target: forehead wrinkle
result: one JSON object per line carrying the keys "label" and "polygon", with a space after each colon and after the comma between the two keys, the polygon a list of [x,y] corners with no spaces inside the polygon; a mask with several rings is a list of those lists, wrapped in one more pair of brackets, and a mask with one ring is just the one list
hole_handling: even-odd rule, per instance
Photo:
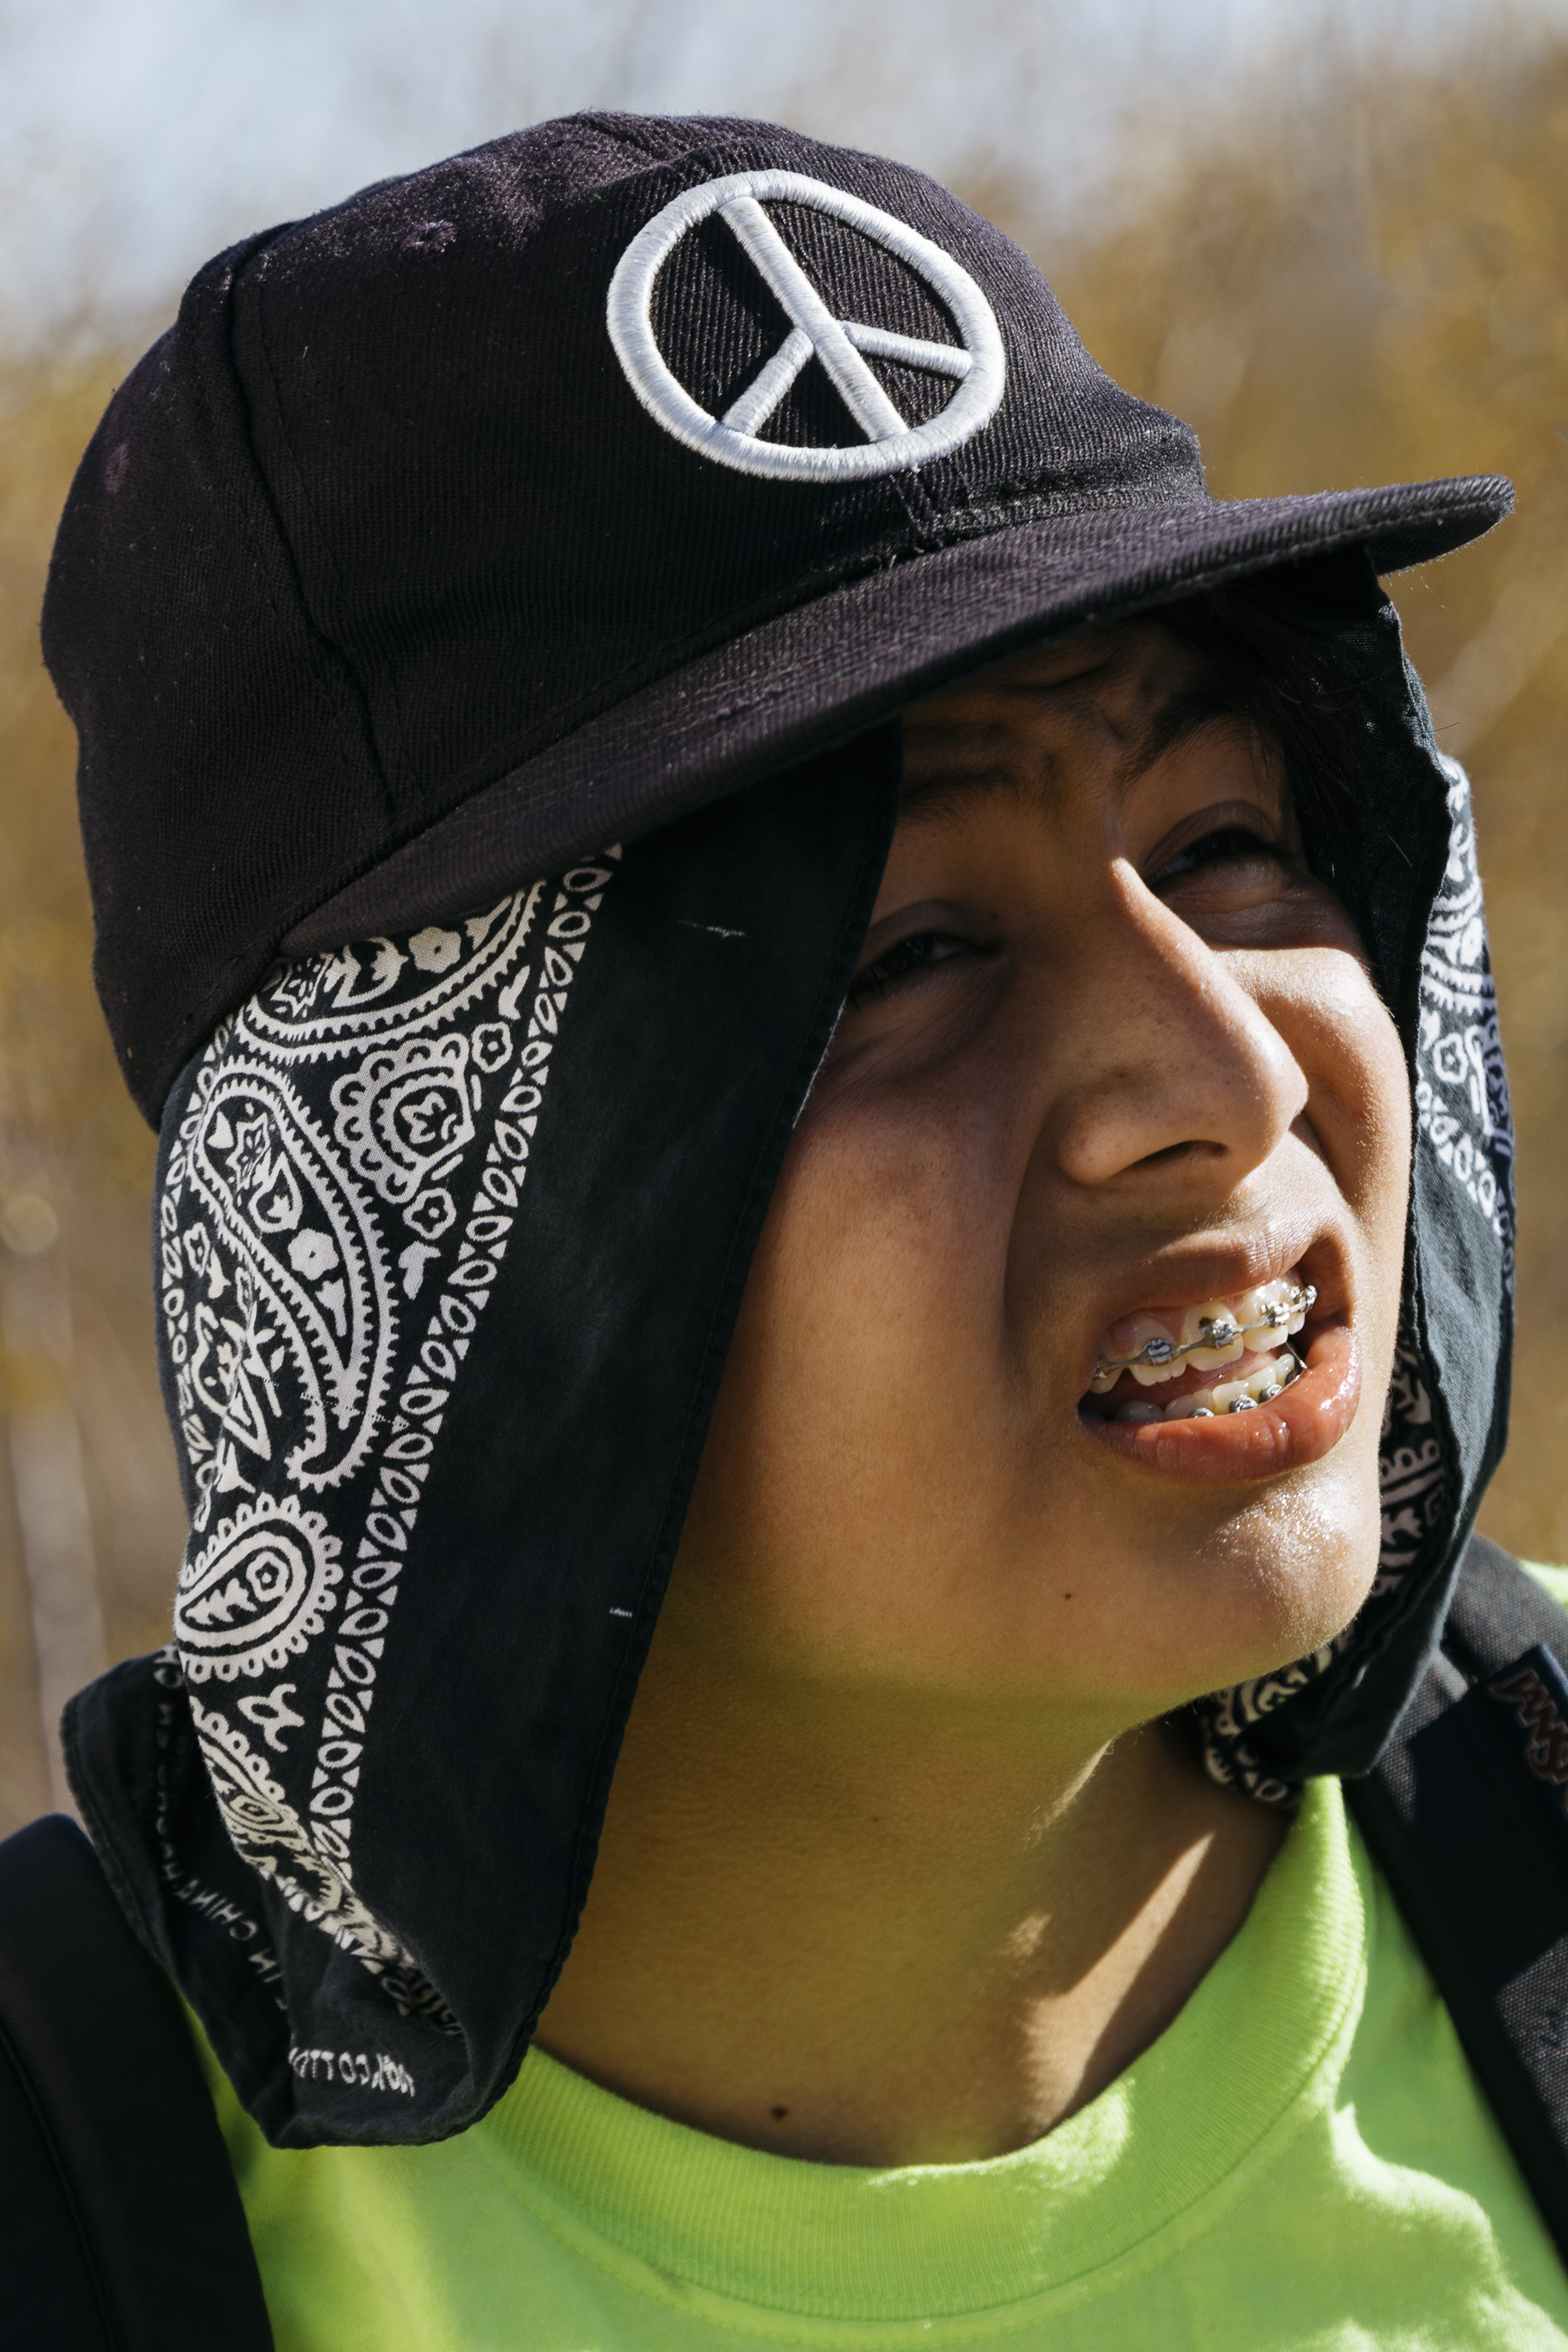
{"label": "forehead wrinkle", "polygon": [[1115,665],[1107,663],[1058,683],[998,675],[914,707],[904,714],[905,776],[900,816],[912,822],[952,814],[968,801],[1002,793],[1043,803],[1059,780],[1062,747],[1043,741],[1029,722],[1050,705],[1077,704],[1072,719],[1091,716],[1120,749],[1111,768],[1111,787],[1121,802],[1168,748],[1230,720],[1253,739],[1258,782],[1263,786],[1262,746],[1247,722],[1226,705],[1212,682],[1202,676],[1178,678],[1151,704],[1142,697],[1132,713],[1121,718],[1092,688]]}
{"label": "forehead wrinkle", "polygon": [[900,812],[901,820],[913,822],[950,814],[973,801],[1001,795],[1041,804],[1050,793],[1056,766],[1055,753],[1020,729],[956,722],[921,726],[905,739],[905,766]]}

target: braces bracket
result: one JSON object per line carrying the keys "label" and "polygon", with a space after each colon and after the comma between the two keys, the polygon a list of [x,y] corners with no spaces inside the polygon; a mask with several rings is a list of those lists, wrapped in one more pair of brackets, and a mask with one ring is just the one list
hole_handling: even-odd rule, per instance
{"label": "braces bracket", "polygon": [[1143,1363],[1161,1367],[1200,1348],[1227,1347],[1235,1339],[1261,1331],[1284,1331],[1293,1317],[1310,1312],[1318,1296],[1314,1285],[1293,1285],[1283,1298],[1271,1305],[1262,1317],[1246,1324],[1237,1324],[1229,1317],[1202,1318],[1198,1339],[1180,1343],[1163,1337],[1152,1338],[1133,1356],[1121,1360],[1098,1359],[1094,1378],[1100,1379]]}

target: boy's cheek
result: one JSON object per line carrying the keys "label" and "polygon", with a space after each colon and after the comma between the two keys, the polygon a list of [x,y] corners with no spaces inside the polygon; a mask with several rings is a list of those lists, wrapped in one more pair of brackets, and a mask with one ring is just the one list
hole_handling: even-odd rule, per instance
{"label": "boy's cheek", "polygon": [[1354,957],[1336,951],[1315,951],[1273,959],[1255,993],[1259,1005],[1289,1045],[1309,1079],[1308,1120],[1342,1194],[1364,1221],[1381,1227],[1392,1214],[1404,1231],[1413,1123],[1409,1074],[1395,1025],[1364,967]]}

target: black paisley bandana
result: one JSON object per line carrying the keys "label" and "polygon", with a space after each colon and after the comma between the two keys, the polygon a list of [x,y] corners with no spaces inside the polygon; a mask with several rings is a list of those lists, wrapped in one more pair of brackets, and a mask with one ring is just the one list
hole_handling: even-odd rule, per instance
{"label": "black paisley bandana", "polygon": [[[121,1899],[198,2012],[244,2103],[279,2145],[439,2138],[478,2119],[513,2077],[579,1916],[622,1728],[661,1597],[754,1239],[789,1132],[836,1018],[879,880],[897,796],[892,731],[468,916],[280,969],[184,1074],[167,1111],[157,1211],[164,1371],[193,1514],[170,1647],[117,1669],[73,1702],[66,1725],[75,1789]],[[1321,623],[1367,718],[1366,796],[1355,856],[1302,810],[1309,853],[1353,913],[1408,1051],[1417,1128],[1404,1331],[1384,1424],[1382,1572],[1356,1623],[1314,1656],[1199,1705],[1209,1769],[1268,1802],[1291,1802],[1309,1772],[1365,1770],[1424,1666],[1504,1423],[1511,1269],[1510,1135],[1465,781],[1437,756],[1392,611],[1368,577]]]}
{"label": "black paisley bandana", "polygon": [[1381,1564],[1370,1597],[1350,1628],[1310,1657],[1203,1702],[1197,1709],[1210,1772],[1271,1803],[1292,1804],[1310,1774],[1367,1771],[1436,1649],[1465,1540],[1506,1438],[1514,1271],[1513,1134],[1489,958],[1469,789],[1462,769],[1437,751],[1422,691],[1403,654],[1396,613],[1374,583],[1343,600],[1344,578],[1317,623],[1353,694],[1366,748],[1353,851],[1304,796],[1298,807],[1310,858],[1355,916],[1379,988],[1401,1026],[1413,1091],[1414,1157],[1402,1330],[1383,1424]]}
{"label": "black paisley bandana", "polygon": [[366,942],[279,971],[203,1055],[172,1137],[158,1192],[158,1255],[165,1354],[195,1503],[163,1677],[183,1684],[206,1775],[234,1848],[293,1908],[381,1979],[389,1999],[455,2032],[457,2021],[412,1955],[354,1893],[354,1811],[386,1644],[452,1392],[505,1262],[574,981],[622,857],[619,847],[456,924]]}
{"label": "black paisley bandana", "polygon": [[67,1742],[84,1812],[131,1912],[195,2008],[242,2097],[278,2144],[437,2138],[478,2118],[510,2080],[576,1924],[621,1730],[667,1576],[754,1238],[789,1132],[831,1031],[877,888],[896,801],[898,732],[887,730],[789,778],[456,919],[280,968],[185,1073],[166,1112],[155,1214],[163,1371],[192,1511],[169,1647],[116,1670],[72,1704]]}
{"label": "black paisley bandana", "polygon": [[[1468,782],[1458,764],[1444,760],[1448,852],[1420,961],[1418,1024],[1415,1042],[1415,1141],[1420,1186],[1432,1202],[1432,1223],[1452,1255],[1460,1238],[1475,1252],[1496,1251],[1497,1286],[1473,1337],[1478,1369],[1494,1371],[1499,1322],[1511,1297],[1513,1262],[1512,1128],[1489,960]],[[1294,1804],[1303,1771],[1300,1752],[1281,1768],[1267,1762],[1268,1744],[1257,1736],[1266,1718],[1322,1681],[1331,1692],[1364,1664],[1449,1559],[1465,1475],[1457,1443],[1434,1399],[1438,1386],[1408,1299],[1385,1408],[1380,1463],[1382,1531],[1378,1573],[1367,1601],[1353,1624],[1307,1659],[1217,1695],[1201,1707],[1210,1771],[1269,1803]],[[1289,1723],[1299,1740],[1310,1722],[1308,1710],[1299,1706]],[[1470,1509],[1479,1499],[1471,1475]]]}

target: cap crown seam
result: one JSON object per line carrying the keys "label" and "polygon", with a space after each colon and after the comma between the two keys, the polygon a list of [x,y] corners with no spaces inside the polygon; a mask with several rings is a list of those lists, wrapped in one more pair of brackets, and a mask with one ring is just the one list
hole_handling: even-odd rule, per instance
{"label": "cap crown seam", "polygon": [[[359,675],[359,659],[325,625],[310,592],[301,558],[272,491],[268,467],[252,429],[249,436],[250,452],[258,477],[265,485],[277,526],[289,557],[301,608],[314,639],[346,673],[345,691],[353,694],[359,725],[380,781],[390,820],[395,823],[405,808],[405,797],[395,788],[382,756],[374,714]],[[336,551],[318,512],[298,458],[287,407],[273,355],[265,304],[267,268],[276,247],[269,246],[253,257],[256,267],[247,286],[235,285],[233,301],[236,310],[242,291],[247,300],[256,346],[270,394],[277,436],[302,509],[316,540],[319,556],[341,589],[343,580]],[[404,750],[404,731],[395,681],[381,663],[383,687],[392,705],[395,726],[393,756],[408,779],[410,801],[417,788]],[[244,395],[247,377],[231,333],[231,362]]]}
{"label": "cap crown seam", "polygon": [[195,386],[212,429],[218,423],[211,410],[211,394],[200,357],[203,337],[196,326],[193,300],[199,289],[214,298],[213,353],[234,403],[252,489],[264,509],[276,539],[276,555],[271,559],[258,537],[256,523],[242,495],[226,499],[252,552],[257,579],[276,619],[284,620],[268,573],[271,561],[281,560],[307,625],[306,639],[313,678],[329,711],[332,753],[348,794],[353,797],[354,784],[341,730],[346,715],[358,719],[361,740],[391,815],[396,811],[368,732],[363,701],[340,674],[341,656],[319,629],[304,589],[295,551],[272,493],[256,441],[247,385],[234,349],[235,305],[239,274],[248,261],[268,245],[277,232],[267,235],[218,258],[227,265],[220,281],[202,272],[183,304],[176,334],[184,333],[195,347]]}

